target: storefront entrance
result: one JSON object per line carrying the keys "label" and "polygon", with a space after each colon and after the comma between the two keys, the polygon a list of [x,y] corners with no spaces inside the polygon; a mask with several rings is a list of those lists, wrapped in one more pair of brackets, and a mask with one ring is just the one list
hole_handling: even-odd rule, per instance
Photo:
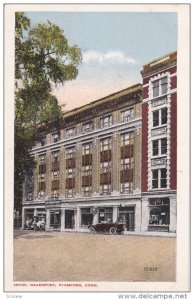
{"label": "storefront entrance", "polygon": [[50,212],[50,228],[57,229],[59,229],[61,225],[60,218],[61,220],[61,214],[60,210],[54,210]]}
{"label": "storefront entrance", "polygon": [[128,231],[134,231],[135,219],[135,208],[133,207],[120,207],[119,210],[119,220],[124,223],[125,223],[125,229]]}
{"label": "storefront entrance", "polygon": [[74,210],[65,210],[65,228],[68,229],[74,229],[75,227],[75,221],[74,214]]}

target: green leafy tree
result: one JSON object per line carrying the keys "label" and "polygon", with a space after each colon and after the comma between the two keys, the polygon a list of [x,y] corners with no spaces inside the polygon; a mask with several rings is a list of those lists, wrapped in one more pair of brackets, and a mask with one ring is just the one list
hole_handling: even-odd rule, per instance
{"label": "green leafy tree", "polygon": [[59,85],[63,85],[66,81],[73,80],[78,76],[78,67],[81,62],[81,50],[75,45],[70,47],[62,29],[48,21],[47,23],[41,23],[34,27],[31,27],[30,20],[21,12],[16,12],[15,25],[15,168],[14,172],[15,188],[14,193],[15,197],[14,202],[15,209],[20,210],[22,198],[22,185],[26,175],[32,174],[35,163],[33,158],[29,155],[29,151],[40,134],[40,128],[45,131],[54,127],[56,128],[61,126],[63,121],[61,108],[58,104],[56,97],[52,95],[53,88]]}

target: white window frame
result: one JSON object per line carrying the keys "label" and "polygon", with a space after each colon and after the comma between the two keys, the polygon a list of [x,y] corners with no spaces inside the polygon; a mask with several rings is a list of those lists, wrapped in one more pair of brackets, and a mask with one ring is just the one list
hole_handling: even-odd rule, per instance
{"label": "white window frame", "polygon": [[[167,168],[160,168],[158,169],[152,169],[152,186],[151,184],[152,190],[164,189],[167,189]],[[166,187],[161,187],[161,180],[165,178],[163,178],[161,177],[161,173],[163,169],[166,169],[166,179],[165,177],[166,181]],[[158,187],[154,188],[156,187],[153,187],[153,179],[154,181],[153,177],[153,173],[154,171],[158,171]]]}
{"label": "white window frame", "polygon": [[111,138],[109,137],[110,138],[105,138],[100,140],[101,151],[104,151],[112,149],[111,148]]}
{"label": "white window frame", "polygon": [[72,137],[76,135],[76,128],[75,127],[71,127],[71,128],[66,129],[66,135],[68,138]]}
{"label": "white window frame", "polygon": [[127,122],[133,119],[134,117],[134,108],[129,108],[131,109],[127,109],[121,112],[121,116],[122,122]]}
{"label": "white window frame", "polygon": [[112,115],[108,115],[108,116],[101,117],[100,120],[100,126],[101,130],[102,128],[106,128],[112,126],[113,122],[113,118]]}
{"label": "white window frame", "polygon": [[[158,127],[167,125],[168,121],[168,107],[166,106],[164,107],[163,107],[159,109],[153,110],[152,113],[152,128],[156,128]],[[157,110],[159,113],[158,119],[159,119],[158,125],[155,125],[154,127],[153,120],[153,115]],[[167,111],[167,119],[166,123],[162,123],[162,110],[163,110],[166,109]]]}
{"label": "white window frame", "polygon": [[[156,98],[167,94],[168,88],[168,78],[166,74],[165,76],[157,79],[153,81],[152,82],[152,94],[153,98]],[[166,92],[164,93],[162,93],[162,84],[163,86],[162,82],[165,78],[166,80]],[[154,95],[154,86],[153,86],[157,81],[158,83],[158,95]]]}

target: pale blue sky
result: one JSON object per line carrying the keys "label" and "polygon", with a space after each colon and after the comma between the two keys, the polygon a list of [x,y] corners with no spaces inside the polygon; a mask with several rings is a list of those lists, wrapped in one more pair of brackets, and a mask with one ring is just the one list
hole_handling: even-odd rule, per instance
{"label": "pale blue sky", "polygon": [[82,12],[78,13],[70,12],[29,12],[25,14],[31,19],[32,25],[48,20],[60,26],[64,31],[65,36],[67,37],[70,45],[76,44],[81,48],[83,55],[83,61],[79,68],[79,74],[76,80],[68,83],[62,88],[56,89],[56,94],[61,104],[66,103],[66,109],[70,109],[87,103],[114,92],[118,91],[138,82],[142,82],[140,73],[142,65],[160,56],[177,49],[177,17],[176,13],[158,13],[108,12],[94,12],[88,13]]}

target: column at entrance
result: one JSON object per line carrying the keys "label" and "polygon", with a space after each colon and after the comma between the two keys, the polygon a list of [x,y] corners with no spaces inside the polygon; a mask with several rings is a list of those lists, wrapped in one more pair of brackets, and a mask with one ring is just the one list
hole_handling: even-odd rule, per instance
{"label": "column at entrance", "polygon": [[46,209],[46,230],[49,230],[50,228],[50,209]]}
{"label": "column at entrance", "polygon": [[37,210],[38,209],[34,208],[34,216],[37,216]]}
{"label": "column at entrance", "polygon": [[93,225],[96,225],[98,222],[98,211],[96,211],[93,215]]}
{"label": "column at entrance", "polygon": [[176,232],[176,223],[177,225],[176,217],[177,211],[176,198],[177,197],[173,196],[171,197],[170,198],[170,219],[169,232]]}
{"label": "column at entrance", "polygon": [[22,211],[22,229],[24,229],[25,222],[26,218],[26,210],[23,206]]}
{"label": "column at entrance", "polygon": [[61,209],[61,231],[64,231],[65,227],[65,209]]}
{"label": "column at entrance", "polygon": [[117,208],[117,206],[114,206],[113,209],[113,222],[116,222],[118,217]]}
{"label": "column at entrance", "polygon": [[74,211],[75,215],[74,218],[75,216],[75,230],[79,231],[81,226],[81,218],[80,209],[81,208],[77,207],[77,210]]}
{"label": "column at entrance", "polygon": [[146,232],[148,229],[149,215],[148,200],[147,198],[143,198],[142,201],[141,206],[142,204],[141,215],[141,231]]}

